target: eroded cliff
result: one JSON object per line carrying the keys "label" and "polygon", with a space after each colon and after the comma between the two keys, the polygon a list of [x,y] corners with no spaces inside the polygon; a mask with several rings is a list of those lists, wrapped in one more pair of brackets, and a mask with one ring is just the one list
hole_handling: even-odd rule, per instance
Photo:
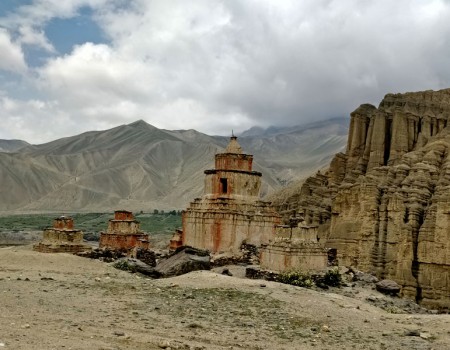
{"label": "eroded cliff", "polygon": [[351,114],[351,122],[346,152],[335,155],[327,173],[318,173],[305,181],[299,192],[286,198],[278,198],[275,203],[280,211],[287,214],[293,210],[303,212],[309,224],[319,224],[321,237],[326,240],[327,247],[337,249],[340,264],[354,266],[362,270],[375,273],[380,277],[393,279],[403,285],[403,294],[426,304],[450,308],[450,131],[447,127],[450,116],[450,89],[445,90],[386,95],[378,108],[368,104],[362,105]]}

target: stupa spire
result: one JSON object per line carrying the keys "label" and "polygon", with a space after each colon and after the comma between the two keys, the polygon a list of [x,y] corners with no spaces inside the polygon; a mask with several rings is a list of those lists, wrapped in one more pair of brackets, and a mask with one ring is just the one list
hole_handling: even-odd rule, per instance
{"label": "stupa spire", "polygon": [[237,137],[233,135],[235,134],[232,131],[232,136],[230,137],[230,141],[225,151],[225,153],[229,153],[242,154],[242,149],[238,142],[237,141]]}

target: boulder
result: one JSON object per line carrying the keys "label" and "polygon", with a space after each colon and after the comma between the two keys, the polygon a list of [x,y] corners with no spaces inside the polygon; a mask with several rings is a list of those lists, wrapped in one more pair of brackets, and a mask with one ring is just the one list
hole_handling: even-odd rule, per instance
{"label": "boulder", "polygon": [[112,265],[116,268],[121,270],[128,271],[134,273],[138,273],[155,278],[161,277],[161,274],[157,271],[151,266],[137,259],[131,258],[120,258]]}
{"label": "boulder", "polygon": [[167,258],[159,262],[155,268],[155,271],[162,277],[168,277],[181,275],[192,271],[201,270],[210,270],[211,266],[210,261],[210,256],[208,251],[185,246],[179,248],[171,255]]}
{"label": "boulder", "polygon": [[376,290],[384,294],[392,295],[396,295],[400,292],[401,288],[401,286],[394,281],[386,279],[376,283]]}
{"label": "boulder", "polygon": [[375,283],[379,282],[379,280],[376,276],[356,270],[352,269],[353,277],[353,281],[358,281],[368,283]]}

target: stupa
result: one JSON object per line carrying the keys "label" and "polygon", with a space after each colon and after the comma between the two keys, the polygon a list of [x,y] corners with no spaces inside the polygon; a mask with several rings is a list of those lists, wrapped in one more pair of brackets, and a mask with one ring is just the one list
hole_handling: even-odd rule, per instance
{"label": "stupa", "polygon": [[140,223],[135,218],[132,212],[124,210],[117,210],[114,214],[114,219],[109,220],[107,232],[101,232],[100,236],[99,247],[102,248],[108,248],[114,250],[129,251],[135,248],[141,248],[145,250],[149,249],[149,239],[148,235],[140,230]]}
{"label": "stupa", "polygon": [[263,244],[260,250],[260,265],[262,269],[277,272],[282,272],[295,270],[304,272],[309,271],[320,271],[326,269],[328,264],[328,253],[323,244],[318,237],[318,226],[314,225],[306,225],[302,216],[292,216],[289,220],[289,225],[280,225],[276,227],[276,236],[267,244]]}
{"label": "stupa", "polygon": [[205,183],[203,196],[194,200],[182,214],[182,231],[176,234],[181,240],[182,245],[208,250],[212,253],[228,253],[239,254],[243,243],[258,246],[269,241],[274,235],[276,225],[280,223],[280,217],[269,202],[262,201],[260,197],[261,179],[262,173],[252,170],[253,156],[243,153],[236,136],[232,136],[224,153],[215,154],[215,169],[205,170]]}
{"label": "stupa", "polygon": [[62,216],[54,219],[53,227],[44,229],[43,234],[43,240],[33,246],[33,250],[45,253],[76,253],[84,251],[91,250],[91,247],[83,242],[83,232],[80,230],[74,229],[74,223],[72,217]]}

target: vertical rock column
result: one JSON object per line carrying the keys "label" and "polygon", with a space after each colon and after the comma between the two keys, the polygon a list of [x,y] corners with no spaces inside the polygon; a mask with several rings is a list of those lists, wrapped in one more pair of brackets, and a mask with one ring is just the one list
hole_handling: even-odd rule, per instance
{"label": "vertical rock column", "polygon": [[401,111],[396,109],[393,116],[392,127],[391,146],[388,164],[391,165],[395,165],[400,159],[404,154],[408,152],[408,120],[405,114]]}
{"label": "vertical rock column", "polygon": [[374,167],[378,167],[384,165],[385,149],[386,145],[385,141],[386,129],[386,116],[382,113],[378,112],[373,115],[373,129],[370,147],[369,161],[368,162],[367,171],[371,171]]}

